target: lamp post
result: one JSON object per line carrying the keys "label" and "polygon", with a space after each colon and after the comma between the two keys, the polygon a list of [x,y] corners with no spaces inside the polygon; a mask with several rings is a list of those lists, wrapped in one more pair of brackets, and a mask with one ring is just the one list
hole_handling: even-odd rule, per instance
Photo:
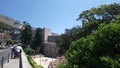
{"label": "lamp post", "polygon": [[40,55],[40,66],[41,64],[41,53]]}

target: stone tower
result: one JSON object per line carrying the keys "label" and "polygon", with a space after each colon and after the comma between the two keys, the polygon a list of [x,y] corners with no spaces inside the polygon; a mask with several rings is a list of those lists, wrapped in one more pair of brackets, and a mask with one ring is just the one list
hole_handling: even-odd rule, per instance
{"label": "stone tower", "polygon": [[48,37],[51,36],[52,32],[51,33],[51,29],[47,28],[43,28],[43,32],[44,42],[48,42]]}
{"label": "stone tower", "polygon": [[52,57],[56,57],[58,54],[59,47],[58,49],[57,45],[56,42],[55,42],[59,35],[55,33],[52,32],[51,29],[47,28],[43,28],[42,34],[44,39],[43,46],[43,54],[46,56]]}

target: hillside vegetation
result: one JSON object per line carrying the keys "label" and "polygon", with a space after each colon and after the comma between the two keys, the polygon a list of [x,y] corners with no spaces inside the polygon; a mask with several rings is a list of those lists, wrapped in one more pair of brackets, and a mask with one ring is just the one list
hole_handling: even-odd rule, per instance
{"label": "hillside vegetation", "polygon": [[4,30],[8,30],[11,26],[2,22],[0,22],[0,32],[4,32]]}

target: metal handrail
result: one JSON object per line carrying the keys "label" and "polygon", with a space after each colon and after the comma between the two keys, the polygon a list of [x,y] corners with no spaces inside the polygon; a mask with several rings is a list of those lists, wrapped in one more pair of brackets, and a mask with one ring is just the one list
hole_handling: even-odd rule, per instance
{"label": "metal handrail", "polygon": [[0,53],[0,68],[3,68],[3,66],[5,63],[9,63],[9,60],[11,56],[11,49],[9,48],[10,49],[1,50]]}

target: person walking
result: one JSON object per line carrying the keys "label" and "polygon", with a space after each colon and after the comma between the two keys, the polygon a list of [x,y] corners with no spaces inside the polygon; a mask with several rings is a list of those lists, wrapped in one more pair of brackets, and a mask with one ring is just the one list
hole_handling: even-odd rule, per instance
{"label": "person walking", "polygon": [[14,58],[19,57],[20,57],[21,51],[22,53],[22,48],[16,44],[15,43],[14,52]]}

